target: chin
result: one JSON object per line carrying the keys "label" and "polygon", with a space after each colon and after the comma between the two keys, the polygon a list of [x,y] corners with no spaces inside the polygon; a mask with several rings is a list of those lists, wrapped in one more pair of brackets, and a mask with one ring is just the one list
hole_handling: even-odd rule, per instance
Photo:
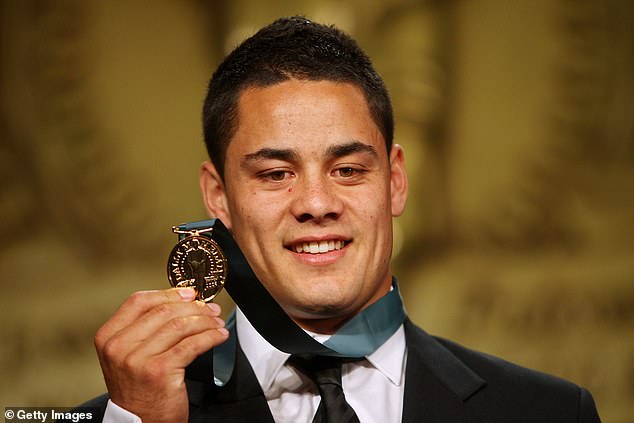
{"label": "chin", "polygon": [[335,298],[331,296],[323,296],[306,298],[296,301],[290,308],[291,314],[303,319],[319,319],[342,318],[354,313],[355,305],[353,300],[342,298]]}
{"label": "chin", "polygon": [[353,311],[353,307],[330,303],[328,304],[321,303],[319,304],[303,304],[299,306],[295,306],[290,310],[286,310],[289,315],[298,325],[304,329],[315,333],[326,334],[333,334],[352,317],[357,313]]}
{"label": "chin", "polygon": [[296,278],[286,278],[287,284],[283,286],[276,286],[269,291],[291,317],[302,319],[318,319],[339,318],[347,316],[355,312],[355,308],[359,306],[360,297],[357,290],[355,291],[350,281],[335,277],[327,277],[323,275],[315,277],[305,277],[300,280]]}

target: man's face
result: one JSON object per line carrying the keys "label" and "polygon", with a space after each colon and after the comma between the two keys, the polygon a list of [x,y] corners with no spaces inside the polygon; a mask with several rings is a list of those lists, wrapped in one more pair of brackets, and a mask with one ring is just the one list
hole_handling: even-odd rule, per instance
{"label": "man's face", "polygon": [[401,147],[394,146],[388,158],[384,140],[372,118],[361,90],[351,84],[290,80],[270,87],[246,89],[239,98],[238,128],[226,151],[224,185],[211,164],[206,162],[201,173],[201,184],[209,212],[223,221],[229,228],[259,279],[290,316],[306,328],[322,332],[330,331],[385,294],[390,288],[391,279],[392,217],[402,212],[407,194],[407,182]]}

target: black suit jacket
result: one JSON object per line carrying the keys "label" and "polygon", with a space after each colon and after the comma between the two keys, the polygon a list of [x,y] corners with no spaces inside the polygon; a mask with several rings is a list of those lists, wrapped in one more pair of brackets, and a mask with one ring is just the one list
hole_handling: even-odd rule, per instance
{"label": "black suit jacket", "polygon": [[[592,396],[584,389],[564,380],[520,367],[500,359],[470,350],[452,342],[431,336],[408,320],[404,324],[408,352],[406,370],[403,416],[404,423],[436,423],[469,422],[491,423],[514,422],[566,423],[579,422],[585,423],[600,422]],[[211,380],[206,382],[188,379],[187,386],[190,402],[190,422],[198,423],[231,422],[274,422],[266,401],[251,367],[242,351],[238,347],[234,374],[225,387],[217,388]],[[108,397],[104,395],[83,405],[105,410]]]}

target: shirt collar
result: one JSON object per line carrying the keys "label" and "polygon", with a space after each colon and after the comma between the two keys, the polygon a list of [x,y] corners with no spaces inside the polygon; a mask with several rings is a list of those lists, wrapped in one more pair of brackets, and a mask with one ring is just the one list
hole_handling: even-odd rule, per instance
{"label": "shirt collar", "polygon": [[403,383],[404,371],[406,359],[406,345],[404,329],[402,323],[392,336],[371,354],[366,357],[369,362],[395,385],[399,386]]}
{"label": "shirt collar", "polygon": [[[270,389],[280,371],[284,366],[290,354],[278,350],[259,334],[238,307],[236,317],[236,328],[240,345],[251,365],[262,388],[265,393]],[[403,382],[406,347],[403,324],[391,337],[375,351],[366,357],[367,361],[391,382],[396,385],[401,385]],[[321,342],[325,341],[322,335],[310,334]]]}

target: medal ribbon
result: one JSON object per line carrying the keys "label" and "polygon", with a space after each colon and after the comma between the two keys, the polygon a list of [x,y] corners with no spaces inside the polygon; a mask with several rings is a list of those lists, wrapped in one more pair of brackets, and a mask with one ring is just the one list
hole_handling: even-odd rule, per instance
{"label": "medal ribbon", "polygon": [[[179,225],[178,229],[191,232],[212,227],[213,231],[200,234],[213,238],[225,253],[229,266],[224,287],[257,331],[271,344],[280,350],[292,354],[323,355],[341,357],[359,358],[371,354],[391,336],[400,326],[406,317],[396,280],[393,278],[393,290],[360,312],[345,324],[323,344],[315,340],[297,325],[284,311],[257,278],[229,231],[219,219],[211,219]],[[230,337],[228,341],[214,349],[213,370],[217,385],[224,385],[230,377],[233,369],[236,341],[234,315],[227,320],[227,327],[230,331]],[[195,361],[189,370],[188,375],[199,380],[198,372],[200,364]],[[186,237],[180,233],[180,238]]]}

